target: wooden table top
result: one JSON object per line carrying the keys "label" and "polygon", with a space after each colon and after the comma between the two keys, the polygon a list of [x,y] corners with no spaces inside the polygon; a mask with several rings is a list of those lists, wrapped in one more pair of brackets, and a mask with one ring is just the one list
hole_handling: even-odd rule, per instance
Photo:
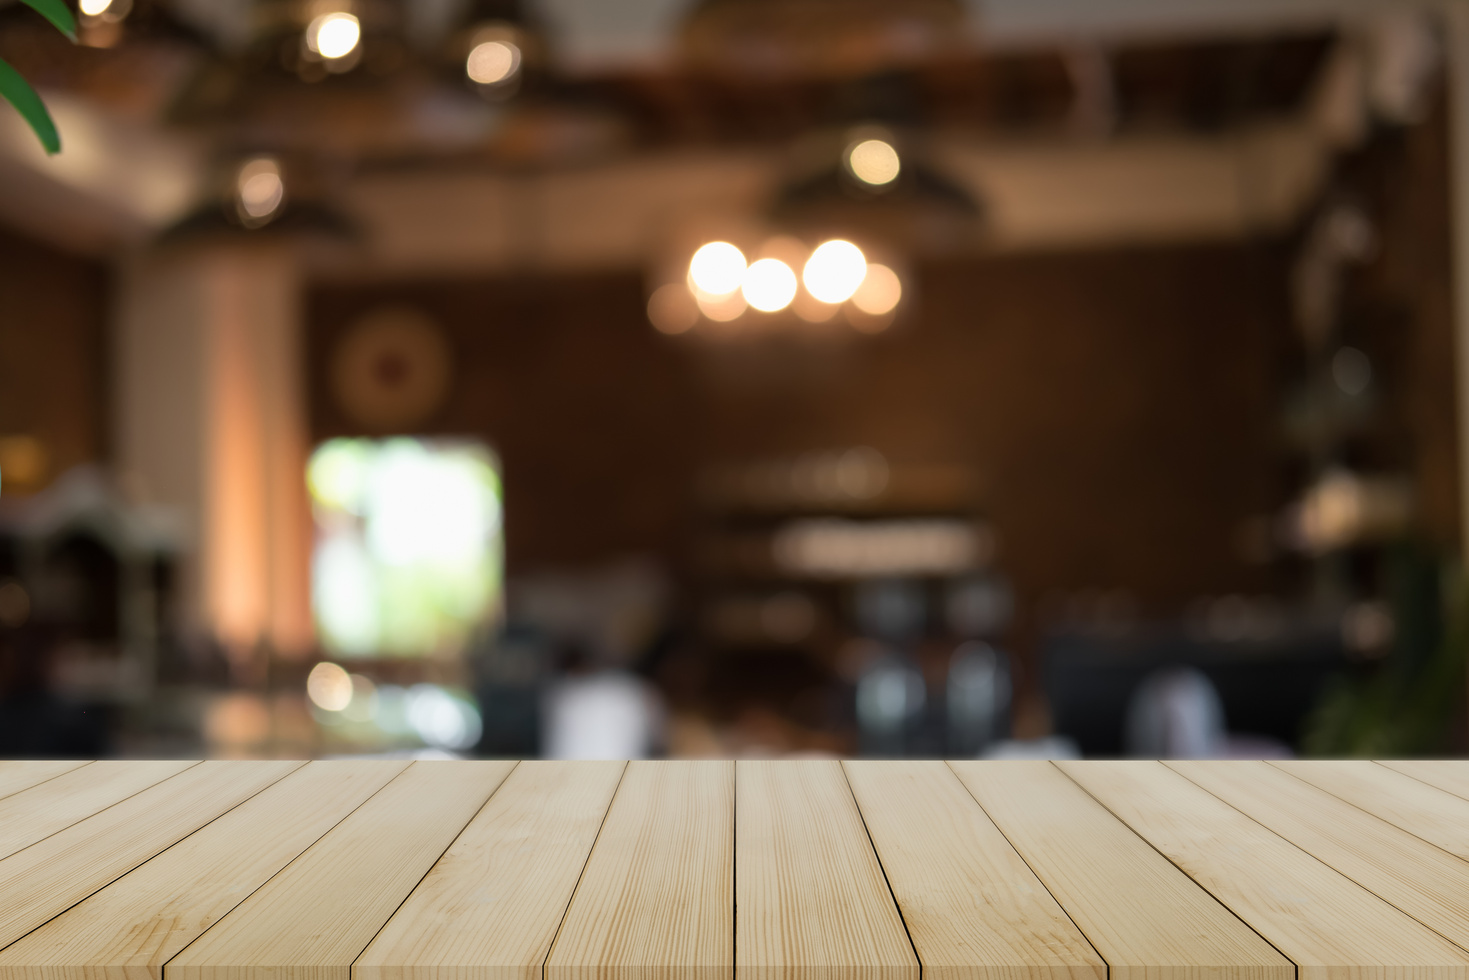
{"label": "wooden table top", "polygon": [[401,762],[0,762],[0,980],[728,980],[915,980],[919,977],[1081,980],[1469,979],[1469,762]]}

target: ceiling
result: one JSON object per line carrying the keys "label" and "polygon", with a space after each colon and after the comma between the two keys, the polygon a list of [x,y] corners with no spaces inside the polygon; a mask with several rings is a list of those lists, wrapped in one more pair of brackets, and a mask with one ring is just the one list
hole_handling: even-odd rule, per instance
{"label": "ceiling", "polygon": [[[859,0],[533,0],[524,16],[543,27],[549,56],[514,100],[490,103],[470,92],[441,53],[473,0],[376,0],[399,36],[397,56],[309,84],[282,69],[252,24],[259,0],[137,0],[122,42],[107,48],[72,47],[19,5],[0,11],[0,53],[42,88],[60,123],[67,152],[47,160],[8,113],[0,122],[0,217],[70,247],[100,252],[147,240],[201,206],[241,154],[269,151],[285,160],[296,199],[343,211],[370,240],[349,262],[367,274],[538,261],[549,266],[637,264],[684,225],[759,212],[810,148],[858,121],[890,121],[991,212],[986,247],[1053,247],[1058,244],[1250,234],[1291,221],[1366,108],[1376,35],[1417,6],[1405,0],[924,0],[924,4]],[[881,30],[862,32],[861,8]],[[732,43],[754,31],[759,49]],[[856,58],[820,60],[838,48]],[[534,249],[520,232],[534,224]]]}

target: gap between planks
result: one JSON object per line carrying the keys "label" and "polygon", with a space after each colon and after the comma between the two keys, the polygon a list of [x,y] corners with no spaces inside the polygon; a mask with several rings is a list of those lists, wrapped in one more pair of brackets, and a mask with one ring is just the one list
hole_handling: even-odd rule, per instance
{"label": "gap between planks", "polygon": [[[1143,969],[1143,963],[1129,968],[1127,950],[1107,931],[1119,928],[1115,916],[1109,921],[1094,908],[1087,908],[1099,897],[1086,891],[1091,885],[1072,872],[1071,880],[1060,881],[1056,868],[1037,858],[1037,843],[1027,836],[1034,834],[1035,828],[1022,826],[1016,819],[1027,815],[1025,806],[1008,811],[997,802],[995,783],[1004,781],[989,778],[989,773],[997,777],[1006,770],[991,767],[1028,765],[1019,763],[956,763],[951,767],[938,763],[808,763],[737,763],[703,763],[711,772],[721,766],[728,766],[729,773],[721,803],[714,804],[715,816],[722,810],[728,817],[724,830],[716,829],[721,820],[699,825],[702,829],[681,826],[678,819],[667,824],[663,831],[650,831],[647,825],[665,815],[663,803],[649,811],[649,802],[664,791],[677,807],[678,792],[669,789],[657,790],[642,786],[639,780],[646,780],[650,786],[658,781],[650,778],[669,763],[637,763],[637,772],[651,774],[627,783],[632,767],[622,766],[607,801],[601,804],[594,803],[586,812],[596,816],[596,828],[583,852],[579,846],[572,847],[573,859],[578,851],[582,854],[578,868],[574,859],[561,863],[576,870],[575,879],[564,887],[563,897],[551,902],[552,914],[545,917],[548,921],[555,919],[542,953],[520,963],[498,964],[512,971],[506,974],[533,980],[537,976],[550,980],[580,980],[585,977],[670,977],[678,975],[693,977],[736,976],[742,978],[807,978],[845,976],[899,977],[916,978],[921,972],[932,972],[936,978],[948,970],[955,976],[999,977],[1042,976],[1045,970],[1080,970],[1073,976],[1103,976],[1115,980],[1122,980],[1129,969]],[[988,861],[987,875],[977,879],[990,885],[1021,889],[1023,901],[1032,903],[1024,913],[1038,923],[1046,922],[1046,928],[1057,929],[1063,938],[1061,945],[1071,944],[1069,951],[1060,956],[1058,962],[1048,965],[1043,962],[1045,950],[1016,953],[1015,949],[1004,950],[1002,942],[986,952],[994,962],[975,963],[981,956],[970,956],[966,963],[961,956],[945,963],[940,943],[950,939],[934,940],[935,930],[945,915],[931,913],[916,897],[926,883],[913,877],[912,867],[905,868],[899,848],[905,843],[898,839],[902,832],[901,814],[885,812],[898,802],[913,805],[921,804],[934,812],[944,812],[943,807],[956,806],[955,814],[964,813],[963,806],[972,807],[975,824],[967,825],[958,817],[954,828],[946,830],[938,859],[955,858],[944,865],[933,865],[941,873],[934,877],[948,877],[950,884],[962,881],[962,875],[970,873],[962,868],[966,861]],[[481,976],[489,977],[496,974],[464,972],[463,964],[444,961],[438,967],[409,961],[400,956],[397,962],[392,962],[394,942],[413,932],[414,917],[421,914],[434,889],[451,883],[451,855],[466,853],[470,847],[467,841],[471,828],[480,822],[486,827],[495,822],[487,817],[481,822],[481,817],[490,812],[511,781],[502,773],[499,780],[489,788],[477,806],[471,806],[469,801],[477,791],[468,791],[463,801],[464,822],[451,830],[446,824],[437,827],[444,846],[435,854],[431,848],[425,849],[418,861],[419,872],[414,876],[405,873],[397,879],[395,897],[390,905],[384,897],[380,912],[373,914],[380,917],[369,933],[365,926],[348,930],[365,937],[363,943],[344,964],[339,956],[330,963],[282,962],[274,964],[283,975],[318,978],[333,977],[351,977],[357,980],[384,980],[437,977],[443,980]],[[1207,896],[1211,905],[1216,897],[1224,899],[1236,911],[1229,911],[1229,919],[1243,926],[1234,916],[1241,906],[1248,922],[1277,939],[1277,943],[1299,956],[1302,945],[1309,945],[1301,936],[1282,933],[1278,922],[1266,921],[1262,927],[1260,910],[1241,898],[1239,879],[1233,880],[1235,891],[1220,887],[1215,877],[1192,866],[1181,869],[1177,861],[1170,863],[1163,855],[1173,860],[1186,851],[1186,842],[1178,838],[1179,828],[1167,824],[1159,825],[1157,807],[1151,813],[1133,814],[1133,822],[1148,823],[1149,829],[1145,832],[1137,826],[1129,826],[1125,815],[1106,811],[1098,804],[1104,822],[1094,811],[1081,821],[1093,833],[1111,841],[1116,835],[1115,830],[1107,829],[1108,822],[1139,843],[1170,869],[1174,877],[1163,876],[1181,895],[1189,892],[1181,883],[1185,881],[1203,894],[1202,884],[1217,894]],[[750,898],[759,892],[759,885],[768,885],[771,873],[792,880],[794,893],[780,892],[777,897],[799,911],[802,898],[820,894],[823,888],[846,876],[844,887],[850,890],[853,882],[863,881],[863,863],[877,875],[867,874],[866,883],[856,888],[858,908],[841,914],[828,923],[756,921],[770,913],[769,905],[756,903]],[[660,913],[664,903],[675,902],[672,896],[702,894],[707,908],[714,910],[700,923],[713,922],[714,926],[709,934],[723,937],[707,948],[728,947],[727,961],[719,962],[718,957],[711,959],[696,950],[700,943],[687,947],[691,952],[678,954],[683,973],[670,973],[658,965],[659,955],[647,952],[659,943],[677,943],[687,937],[670,934]],[[257,896],[280,877],[283,871],[271,876],[235,906],[235,911],[222,914],[216,922],[205,925],[196,943],[174,962],[169,963],[167,973],[172,977],[188,980],[192,968],[199,977],[211,977],[217,980],[236,975],[243,976],[258,966],[252,962],[248,970],[243,963],[190,964],[190,950],[197,954],[232,928],[231,918],[252,902],[262,902]],[[1461,962],[1452,962],[1430,949],[1428,958],[1407,956],[1387,957],[1379,956],[1377,962],[1360,962],[1354,967],[1338,964],[1333,968],[1309,961],[1301,973],[1302,980],[1307,980],[1307,974],[1325,969],[1339,969],[1347,971],[1334,975],[1385,978],[1408,975],[1413,968],[1428,969],[1430,973],[1417,976],[1464,977]],[[699,857],[695,860],[704,868],[718,870],[722,864],[727,872],[726,882],[717,883],[715,891],[728,894],[728,902],[709,902],[707,890],[701,893],[694,883],[680,880],[668,870],[678,862],[657,867],[657,850],[649,848],[649,841],[665,831],[671,844],[688,845]],[[948,787],[941,778],[920,794],[907,798],[877,790],[875,794],[864,789],[864,766],[882,767],[892,765],[895,773],[907,768],[914,772],[928,771],[936,766],[953,785]],[[824,964],[820,958],[830,952],[833,940],[854,939],[858,942],[886,942],[882,937],[884,929],[893,940],[901,937],[906,957],[889,958],[888,962],[875,964],[875,969],[853,971],[852,964],[840,964],[827,954]],[[1295,972],[1292,965],[1246,928],[1256,944],[1250,949],[1250,940],[1240,940],[1246,960],[1227,972],[1238,978],[1255,977],[1276,979]],[[115,823],[120,813],[143,814],[150,808],[138,802],[116,809],[139,796],[148,799],[170,797],[168,793],[158,794],[153,787],[142,791],[129,798],[82,819],[76,826],[86,825],[80,830],[65,828],[51,837],[60,836],[64,842],[80,841],[99,825],[98,818],[112,812],[110,819]],[[210,836],[196,826],[174,842],[166,844],[143,861],[134,877],[125,869],[118,880],[118,895],[135,886],[127,880],[139,881],[159,872],[145,870],[150,859],[162,858],[175,843],[181,848],[177,854],[185,854],[189,847],[205,846]],[[842,855],[835,862],[837,877],[826,881],[818,880],[834,871],[832,867],[810,869],[804,865],[800,854],[790,849],[791,843],[812,842],[821,845],[832,844],[822,834],[829,833]],[[994,936],[999,935],[1005,942],[1024,940],[1018,923],[1025,921],[1023,917],[1008,924],[1002,920],[1004,915],[1014,913],[1019,906],[1001,899],[989,899],[1000,918],[987,918],[979,924],[995,933],[981,932],[984,942],[999,942]],[[1093,804],[1097,804],[1094,793],[1087,793],[1081,787],[1100,778],[1095,774],[1108,772],[1111,765],[1090,763],[1067,767],[1056,767],[1044,762],[1046,768],[1059,775],[1065,772],[1060,778]],[[1242,834],[1245,839],[1258,841],[1260,832],[1284,842],[1290,840],[1225,798],[1205,787],[1183,780],[1187,784],[1254,825],[1258,830]],[[1209,963],[1187,962],[1183,958],[1173,966],[1153,964],[1151,976],[1204,977],[1219,974],[1217,961],[1211,974]],[[367,803],[363,803],[317,839],[306,843],[305,850],[287,863],[286,868],[314,852]],[[613,885],[632,888],[632,893],[643,895],[630,907],[624,908],[615,903],[607,904],[606,897]],[[1218,810],[1210,812],[1195,799],[1191,805],[1183,808],[1192,812],[1194,818],[1202,820],[1201,814],[1223,825],[1238,826],[1237,822],[1220,817]],[[606,938],[598,934],[599,922],[614,922],[621,947],[598,946]],[[830,781],[838,774],[841,781],[811,795],[808,788],[797,783]],[[84,901],[78,909],[105,905],[106,889],[114,886],[103,880],[93,906]],[[67,773],[59,772],[18,792],[24,794],[62,777]],[[244,801],[259,797],[272,799],[264,784],[260,785],[244,797]],[[1383,908],[1392,909],[1401,902],[1387,903],[1380,894],[1385,885],[1380,884],[1376,888],[1380,895],[1373,897]],[[967,799],[957,802],[952,798],[951,789],[964,786]],[[153,844],[130,845],[129,861]],[[681,819],[693,814],[701,821],[711,815],[706,813],[695,813],[698,807],[687,808]],[[219,803],[208,803],[187,820],[196,820]],[[1325,860],[1325,865],[1340,873],[1340,859]],[[1453,805],[1444,804],[1446,814],[1461,806],[1458,797],[1452,797]],[[163,841],[176,830],[146,838],[151,842]],[[655,943],[639,952],[633,939]],[[47,852],[55,856],[66,857],[54,842]],[[879,960],[898,947],[893,947],[876,958],[863,958],[863,964]],[[969,893],[956,885],[951,895],[962,897]],[[1361,872],[1346,877],[1359,883],[1365,877]],[[968,780],[963,777],[967,766],[977,766]],[[751,922],[743,923],[739,914],[742,906]],[[1411,845],[1401,844],[1406,853],[1419,853]],[[801,772],[800,778],[791,783],[784,777]],[[779,812],[774,823],[770,821],[772,805]],[[883,922],[885,916],[889,925],[865,928],[875,922]],[[763,935],[764,944],[750,941],[758,933]],[[4,977],[4,957],[0,955],[0,978]],[[548,767],[575,765],[564,763],[541,763]],[[176,774],[157,786],[173,782],[182,774]],[[959,909],[959,898],[949,898],[955,910]],[[457,780],[447,778],[434,783],[440,789],[439,783],[453,783]],[[451,788],[447,791],[451,797],[465,788]],[[1343,805],[1361,806],[1360,802],[1347,799]],[[0,859],[0,876],[6,870],[7,862]],[[213,773],[216,767],[232,763],[206,764]],[[1404,943],[1416,942],[1412,935],[1405,934]],[[1157,767],[1178,777],[1178,772],[1162,766]],[[1406,834],[1414,828],[1405,827],[1395,833]],[[1316,879],[1328,881],[1318,872],[1312,872]],[[207,828],[210,820],[221,819],[218,814],[203,823]],[[194,834],[200,839],[191,844],[187,843]],[[1325,794],[1325,790],[1312,787],[1312,792]],[[1440,822],[1439,826],[1452,830],[1452,825]],[[219,845],[210,845],[222,853],[226,849]],[[856,918],[842,919],[841,915],[855,914]],[[522,766],[528,773],[533,763],[527,763]],[[1389,834],[1383,840],[1401,839]],[[699,764],[683,764],[697,767],[687,771],[696,772]],[[483,766],[487,764],[469,762],[469,766]],[[1416,918],[1404,915],[1404,920],[1411,922]],[[1305,853],[1296,842],[1289,844]],[[238,800],[233,806],[245,806],[244,802]],[[176,820],[170,827],[184,826]],[[431,763],[427,766],[460,764]],[[1121,896],[1131,901],[1139,896]],[[412,793],[400,793],[406,800]],[[1300,774],[1293,774],[1289,779],[1296,780]],[[1426,913],[1420,910],[1419,923]],[[632,855],[648,855],[634,860]],[[1063,793],[1054,799],[1067,799]],[[1002,962],[1008,955],[1013,962]],[[1113,900],[1119,897],[1114,887]],[[629,787],[626,794],[622,791],[625,784]],[[818,953],[815,957],[806,956],[812,952]],[[885,902],[888,912],[881,911]],[[387,823],[397,826],[392,818]],[[563,877],[569,880],[571,876],[568,872]],[[1320,860],[1319,852],[1312,860]],[[262,966],[268,970],[271,965],[267,963]],[[977,947],[971,942],[971,952]],[[667,774],[676,771],[669,767]],[[1048,952],[1057,952],[1052,946]],[[1033,960],[1031,953],[1038,954]]]}

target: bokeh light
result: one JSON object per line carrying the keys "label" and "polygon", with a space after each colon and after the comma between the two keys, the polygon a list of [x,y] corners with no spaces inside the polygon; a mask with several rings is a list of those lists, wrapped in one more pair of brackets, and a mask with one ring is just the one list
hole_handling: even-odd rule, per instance
{"label": "bokeh light", "polygon": [[775,258],[763,258],[750,265],[744,275],[741,288],[745,299],[751,307],[764,312],[776,312],[790,305],[796,294],[798,286],[795,274],[785,262]]}
{"label": "bokeh light", "polygon": [[108,11],[112,4],[112,0],[80,0],[78,7],[79,11],[84,15],[94,17],[100,16]]}
{"label": "bokeh light", "polygon": [[244,163],[237,174],[236,185],[237,204],[240,215],[247,225],[257,226],[269,220],[281,207],[284,197],[284,185],[280,165],[275,159],[267,157],[258,157]]}
{"label": "bokeh light", "polygon": [[350,54],[356,49],[361,37],[360,23],[354,15],[341,11],[337,11],[318,16],[309,23],[305,36],[307,47],[313,52],[328,60],[340,59]]}
{"label": "bokeh light", "polygon": [[896,149],[885,140],[873,138],[856,142],[849,147],[846,156],[847,165],[851,173],[859,180],[869,185],[878,186],[889,184],[899,175],[901,163]]}
{"label": "bokeh light", "polygon": [[814,251],[804,267],[802,280],[812,296],[825,303],[841,303],[852,297],[862,283],[867,271],[867,263],[860,249],[849,241],[837,239],[825,242]]}
{"label": "bokeh light", "polygon": [[711,320],[718,322],[730,322],[740,317],[749,306],[741,290],[736,289],[723,295],[713,295],[699,291],[694,294],[700,312]]}
{"label": "bokeh light", "polygon": [[522,56],[519,46],[509,40],[498,39],[481,42],[471,50],[466,62],[466,72],[469,78],[478,84],[493,85],[509,81],[519,72]]}
{"label": "bokeh light", "polygon": [[695,252],[690,262],[689,277],[691,285],[697,290],[712,296],[721,296],[735,291],[740,288],[746,269],[746,259],[742,252],[730,242],[716,241],[704,245]]}
{"label": "bokeh light", "polygon": [[482,730],[482,722],[478,711],[467,699],[455,696],[443,688],[433,684],[416,684],[407,691],[406,715],[409,726],[427,745],[448,750],[461,750],[469,748],[479,741]]}
{"label": "bokeh light", "polygon": [[896,307],[902,297],[902,287],[900,279],[892,269],[882,264],[873,263],[867,265],[866,274],[861,284],[852,296],[852,302],[862,312],[876,316],[889,313]]}
{"label": "bokeh light", "polygon": [[649,298],[647,310],[649,320],[656,329],[667,335],[684,334],[696,324],[700,313],[696,300],[683,284],[671,283],[658,288]]}
{"label": "bokeh light", "polygon": [[353,692],[353,681],[347,671],[339,665],[331,662],[320,662],[311,670],[307,680],[307,693],[312,703],[322,710],[335,712],[344,710],[352,700]]}

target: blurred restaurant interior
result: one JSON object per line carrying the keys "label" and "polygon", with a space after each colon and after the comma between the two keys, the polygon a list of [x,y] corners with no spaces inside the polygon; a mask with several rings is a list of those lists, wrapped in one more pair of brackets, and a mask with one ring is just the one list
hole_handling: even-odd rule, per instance
{"label": "blurred restaurant interior", "polygon": [[28,3],[0,3],[0,57],[41,94],[62,142],[51,155],[20,113],[0,104],[0,757],[1231,757],[1464,755],[1468,750],[1469,304],[1469,6],[1404,0],[79,0],[75,43]]}

